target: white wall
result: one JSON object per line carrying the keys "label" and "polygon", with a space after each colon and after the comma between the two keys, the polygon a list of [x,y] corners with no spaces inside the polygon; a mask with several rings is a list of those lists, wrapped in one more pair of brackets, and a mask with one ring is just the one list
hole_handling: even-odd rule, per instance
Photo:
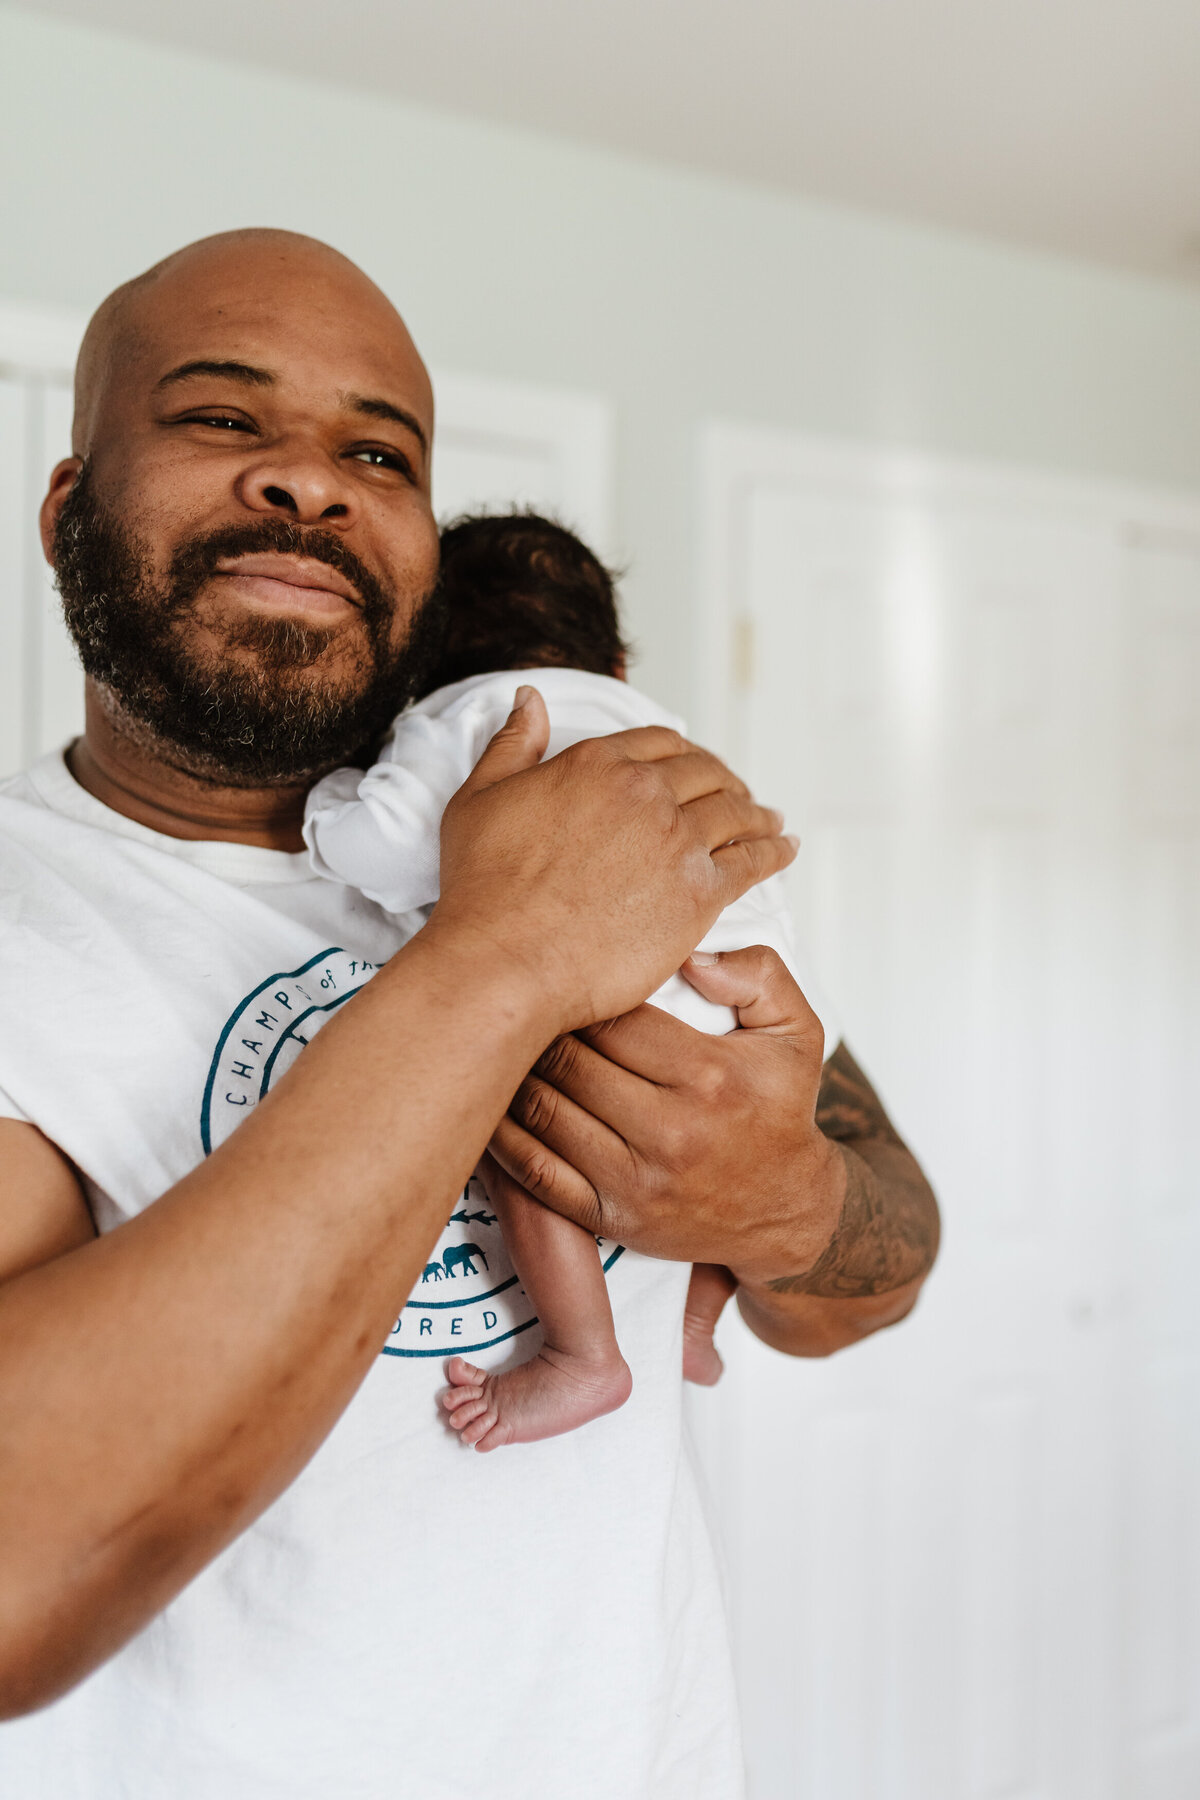
{"label": "white wall", "polygon": [[695,578],[695,427],[711,414],[796,426],[827,435],[1200,486],[1200,300],[1189,291],[839,211],[562,142],[151,47],[0,7],[0,162],[9,176],[0,204],[0,294],[82,308],[180,242],[233,224],[270,223],[312,231],[359,259],[402,306],[427,356],[442,367],[599,390],[616,401],[619,433],[618,548],[631,561],[631,621],[644,650],[643,681],[686,711],[693,685],[686,637]]}

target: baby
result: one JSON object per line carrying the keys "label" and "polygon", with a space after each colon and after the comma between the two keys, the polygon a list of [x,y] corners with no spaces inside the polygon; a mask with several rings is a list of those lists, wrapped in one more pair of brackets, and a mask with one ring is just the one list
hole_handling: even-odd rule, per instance
{"label": "baby", "polygon": [[[440,585],[448,616],[446,648],[428,693],[397,720],[370,770],[340,769],[315,786],[307,804],[304,836],[317,872],[351,885],[418,930],[439,894],[439,824],[444,809],[514,705],[515,692],[533,669],[551,721],[547,758],[585,738],[657,723],[683,731],[682,723],[625,682],[626,655],[611,576],[589,549],[569,531],[532,513],[464,518],[442,533]],[[512,1261],[542,1326],[542,1346],[532,1359],[514,1368],[487,1374],[458,1356],[449,1361],[443,1405],[463,1441],[481,1451],[566,1432],[620,1406],[631,1392],[632,1377],[619,1349],[596,1241],[585,1229],[543,1207],[492,1165],[482,1175]],[[728,908],[702,943],[710,951],[767,943],[792,962],[790,927],[779,877],[773,877]],[[684,1324],[684,1376],[711,1385],[722,1372],[712,1333],[734,1283],[727,1269],[699,1264],[692,1271]],[[652,1002],[707,1033],[726,1033],[738,1023],[731,1010],[706,1001],[677,974],[652,997]]]}

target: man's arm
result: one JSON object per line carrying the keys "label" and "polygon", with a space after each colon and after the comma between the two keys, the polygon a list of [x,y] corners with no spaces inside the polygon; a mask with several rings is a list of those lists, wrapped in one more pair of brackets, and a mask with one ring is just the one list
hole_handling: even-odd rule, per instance
{"label": "man's arm", "polygon": [[[118,1648],[289,1484],[332,1427],[372,1362],[527,1054],[536,1054],[538,1028],[519,981],[450,943],[414,941],[316,1037],[288,1075],[228,1142],[146,1211],[105,1236],[28,1266],[32,1233],[15,1259],[7,1231],[0,1238],[10,1278],[0,1290],[0,1712],[10,1716],[48,1702]],[[26,1213],[44,1201],[66,1214],[70,1170],[30,1126],[7,1125],[0,1154],[12,1149]],[[6,1165],[0,1207],[7,1207],[10,1170]]]}
{"label": "man's arm", "polygon": [[[79,1187],[67,1161],[30,1127],[7,1122],[0,1138],[0,1655],[0,1714],[13,1715],[47,1703],[114,1652],[266,1507],[307,1462],[355,1393],[521,1075],[555,1031],[651,992],[696,928],[762,873],[791,859],[775,824],[712,759],[653,729],[583,746],[535,769],[548,729],[540,702],[501,732],[448,812],[443,834],[443,897],[428,926],[338,1012],[241,1128],[151,1207],[104,1237],[90,1239]],[[631,911],[648,926],[641,968],[616,954]]]}
{"label": "man's arm", "polygon": [[93,1240],[97,1234],[78,1178],[68,1159],[32,1125],[0,1117],[0,1284]]}
{"label": "man's arm", "polygon": [[840,1148],[845,1177],[838,1222],[825,1250],[810,1270],[739,1287],[738,1306],[750,1327],[765,1342],[790,1354],[812,1356],[833,1352],[909,1315],[936,1257],[941,1229],[936,1201],[921,1168],[893,1126],[879,1098],[844,1043],[839,1043],[824,1064],[815,1113],[816,1126]]}
{"label": "man's arm", "polygon": [[592,1229],[656,1256],[730,1266],[739,1283],[739,1306],[756,1336],[791,1355],[828,1355],[909,1313],[938,1250],[938,1213],[932,1190],[849,1052],[840,1045],[822,1069],[823,1038],[819,1022],[780,959],[770,950],[750,949],[687,965],[688,977],[707,998],[736,1007],[742,1030],[708,1038],[651,1005],[553,1044],[518,1092],[490,1147],[504,1171],[543,1201]]}

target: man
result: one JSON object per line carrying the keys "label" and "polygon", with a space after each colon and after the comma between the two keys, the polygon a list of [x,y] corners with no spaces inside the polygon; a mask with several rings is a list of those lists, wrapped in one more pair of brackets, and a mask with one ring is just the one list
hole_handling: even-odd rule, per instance
{"label": "man", "polygon": [[[173,1800],[396,1795],[726,1799],[739,1791],[737,1746],[716,1582],[679,1429],[679,1316],[690,1261],[727,1263],[751,1328],[782,1350],[818,1355],[904,1316],[933,1260],[937,1216],[925,1182],[841,1049],[821,1072],[820,1026],[778,962],[751,951],[693,971],[704,993],[740,1007],[745,1031],[713,1041],[639,1006],[734,895],[790,860],[794,848],[716,760],[661,731],[622,733],[537,767],[547,728],[536,694],[516,711],[446,815],[439,908],[411,944],[362,899],[312,878],[298,848],[304,793],[319,773],[367,747],[415,680],[435,635],[429,381],[398,316],[358,269],[312,240],[260,231],[195,244],[109,298],[90,326],[78,367],[73,453],[52,475],[42,529],[88,678],[86,735],[0,792],[0,909],[9,986],[0,1032],[0,1697],[0,1775],[22,1800],[169,1794]],[[531,1323],[470,1173],[487,1142],[510,1175],[603,1237],[618,1328],[638,1384],[631,1405],[591,1429],[499,1459],[465,1457],[436,1420],[442,1362],[455,1347],[500,1357]]]}

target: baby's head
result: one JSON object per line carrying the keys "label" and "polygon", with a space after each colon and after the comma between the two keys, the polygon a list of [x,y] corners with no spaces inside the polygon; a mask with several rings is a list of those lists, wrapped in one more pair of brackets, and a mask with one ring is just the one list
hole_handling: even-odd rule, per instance
{"label": "baby's head", "polygon": [[621,634],[612,575],[580,539],[563,527],[530,511],[498,515],[467,516],[454,521],[441,535],[440,591],[447,617],[444,654],[424,686],[426,692],[473,675],[507,669],[559,666],[624,678],[627,650]]}

